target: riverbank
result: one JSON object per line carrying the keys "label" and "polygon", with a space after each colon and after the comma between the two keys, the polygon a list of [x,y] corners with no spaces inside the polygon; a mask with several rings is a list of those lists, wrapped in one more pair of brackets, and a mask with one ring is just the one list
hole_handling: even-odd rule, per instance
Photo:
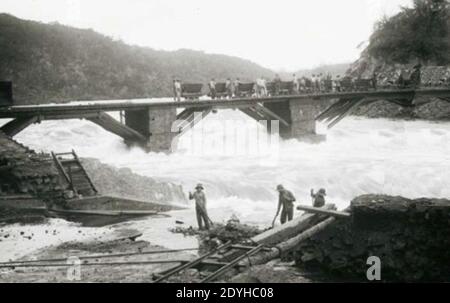
{"label": "riverbank", "polygon": [[[350,218],[338,218],[328,226],[282,255],[281,259],[275,259],[265,264],[242,268],[240,272],[232,271],[218,282],[259,283],[294,283],[359,281],[366,282],[367,258],[373,256],[379,258],[382,266],[382,281],[421,281],[448,281],[450,261],[447,251],[450,244],[448,237],[450,233],[450,200],[424,198],[412,200],[397,196],[373,195],[355,197],[347,211],[352,214]],[[68,257],[109,254],[123,254],[115,257],[89,259],[89,262],[110,263],[101,265],[82,265],[81,282],[151,282],[153,275],[176,265],[195,258],[228,241],[243,244],[264,230],[242,223],[233,218],[225,224],[217,224],[209,231],[198,232],[195,228],[177,228],[164,237],[171,244],[180,233],[186,238],[199,243],[195,245],[184,244],[172,249],[196,248],[196,251],[183,251],[146,255],[141,252],[163,250],[167,247],[138,222],[131,222],[89,229],[76,224],[67,229],[61,221],[61,228],[52,230],[41,225],[7,226],[0,230],[0,237],[6,245],[2,244],[2,259],[11,252],[32,251],[21,256],[15,255],[11,259],[19,260],[63,258],[64,262]],[[9,282],[76,282],[67,279],[67,266],[53,267],[32,267],[0,268],[0,281]],[[180,275],[172,278],[168,282],[198,282],[209,273],[190,269]],[[153,222],[156,233],[161,233],[161,226],[168,227],[178,223],[173,217],[156,227],[157,219],[141,220],[141,222]],[[47,245],[34,251],[29,247],[36,240],[41,242],[45,239]],[[163,263],[153,264],[161,259]],[[287,241],[281,237],[278,241]]]}
{"label": "riverbank", "polygon": [[[80,282],[100,282],[115,283],[122,282],[133,283],[152,282],[152,273],[163,271],[179,263],[148,264],[160,260],[190,260],[195,256],[194,252],[176,252],[170,253],[166,252],[154,254],[139,254],[150,251],[164,251],[164,247],[153,245],[146,241],[137,239],[130,239],[129,236],[139,234],[138,230],[122,230],[111,233],[105,232],[95,237],[85,240],[70,241],[57,245],[52,245],[18,260],[41,259],[63,259],[54,263],[63,264],[63,266],[51,267],[12,267],[0,268],[0,282],[17,282],[24,283],[47,282],[57,283]],[[69,263],[78,258],[95,255],[113,255],[121,253],[121,256],[114,257],[87,259],[80,259],[79,276],[77,276],[77,267],[65,266],[77,263]],[[95,263],[103,263],[103,265],[83,265],[84,262]],[[53,262],[42,262],[40,264],[49,264]],[[127,257],[122,254],[129,254]]]}
{"label": "riverbank", "polygon": [[363,105],[355,109],[351,115],[370,118],[384,118],[395,119],[399,121],[406,120],[412,120],[417,119],[427,121],[450,121],[450,102],[449,102],[435,98],[430,99],[432,100],[425,100],[426,104],[418,105],[413,108],[405,108],[391,102],[381,100],[367,105]]}

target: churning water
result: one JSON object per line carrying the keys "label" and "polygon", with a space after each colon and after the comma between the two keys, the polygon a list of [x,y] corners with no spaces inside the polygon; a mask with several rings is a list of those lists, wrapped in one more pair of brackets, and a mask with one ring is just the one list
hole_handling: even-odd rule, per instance
{"label": "churning water", "polygon": [[[249,118],[238,111],[224,110],[208,116],[180,139],[178,151],[171,154],[147,153],[138,148],[127,148],[120,138],[87,121],[82,120],[48,121],[30,126],[15,138],[35,150],[64,152],[74,148],[81,157],[95,157],[106,163],[119,167],[127,167],[139,174],[183,185],[185,191],[192,190],[196,183],[201,182],[205,185],[211,219],[215,221],[225,221],[234,213],[244,222],[266,226],[270,223],[275,211],[277,202],[276,185],[281,183],[294,193],[299,203],[311,204],[310,189],[327,188],[327,202],[333,202],[341,209],[347,206],[353,197],[368,193],[379,193],[404,196],[410,198],[427,197],[448,198],[450,194],[450,123],[419,121],[398,121],[383,119],[347,118],[327,132],[327,141],[315,145],[294,140],[280,141],[278,145],[262,149],[256,152],[219,152],[233,144],[231,151],[240,143],[232,137],[243,133],[252,134],[252,127],[246,122]],[[174,225],[175,218],[183,220],[188,224],[194,224],[194,213],[190,210],[174,212],[171,219],[148,219],[125,223],[140,228],[152,226],[144,237],[149,241],[173,247],[165,236],[166,230]],[[209,142],[200,146],[194,139],[195,129],[202,130],[203,136],[209,138]],[[226,124],[237,126],[234,132],[223,131],[224,121],[233,122]]]}

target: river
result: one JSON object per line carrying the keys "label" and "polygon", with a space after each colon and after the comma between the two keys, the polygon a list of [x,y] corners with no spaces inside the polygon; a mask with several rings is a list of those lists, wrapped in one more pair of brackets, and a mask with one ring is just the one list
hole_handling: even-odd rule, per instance
{"label": "river", "polygon": [[[327,141],[315,144],[302,143],[296,140],[277,141],[277,136],[272,136],[272,146],[263,145],[259,150],[239,149],[241,140],[250,142],[255,127],[243,113],[231,110],[224,110],[208,116],[180,139],[178,150],[172,154],[156,153],[146,153],[138,148],[128,148],[119,137],[107,132],[91,122],[82,120],[48,121],[30,126],[14,138],[37,151],[49,151],[64,152],[73,149],[82,157],[95,157],[105,163],[120,167],[127,167],[139,174],[149,176],[162,181],[170,181],[182,185],[185,191],[192,190],[196,183],[201,182],[205,187],[211,219],[215,221],[225,221],[234,214],[243,222],[267,227],[273,218],[277,201],[276,184],[282,184],[294,193],[298,203],[311,204],[310,189],[327,188],[327,202],[335,203],[339,209],[346,207],[354,196],[369,193],[379,193],[404,196],[410,198],[427,197],[450,198],[450,123],[422,121],[405,121],[348,117],[329,131],[319,124],[319,130],[327,135]],[[175,220],[182,220],[188,225],[195,225],[193,209],[171,212],[172,218],[149,218],[124,223],[120,225],[145,230],[143,239],[169,247],[183,247],[194,245],[195,239],[169,233],[168,229],[175,226]],[[81,228],[71,223],[67,223],[67,228],[72,230]],[[60,220],[52,219],[49,224],[62,224]],[[203,139],[202,145],[197,142],[199,132]],[[242,139],[242,134],[248,134],[247,139]]]}

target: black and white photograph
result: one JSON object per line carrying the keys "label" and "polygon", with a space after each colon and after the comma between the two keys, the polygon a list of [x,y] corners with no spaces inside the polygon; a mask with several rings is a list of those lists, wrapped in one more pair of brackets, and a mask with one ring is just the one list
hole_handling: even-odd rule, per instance
{"label": "black and white photograph", "polygon": [[47,0],[0,0],[0,284],[35,283],[55,284],[114,283],[169,283],[176,288],[165,293],[169,299],[206,301],[248,298],[257,303],[269,298],[281,303],[276,285],[286,284],[300,291],[301,285],[341,283],[345,284],[450,283],[450,0]]}

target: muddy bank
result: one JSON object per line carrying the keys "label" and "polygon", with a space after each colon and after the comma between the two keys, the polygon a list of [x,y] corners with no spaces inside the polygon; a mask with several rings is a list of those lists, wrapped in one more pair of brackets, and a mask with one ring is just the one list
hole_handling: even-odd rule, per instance
{"label": "muddy bank", "polygon": [[381,261],[381,273],[383,281],[447,281],[450,276],[450,255],[447,251],[450,247],[450,200],[425,198],[412,200],[401,197],[396,197],[380,195],[364,195],[354,199],[351,203],[350,211],[353,219],[345,220],[338,220],[332,225],[298,246],[294,254],[294,258],[298,267],[309,270],[319,270],[338,279],[345,278],[366,281],[367,261],[368,256],[378,256]]}
{"label": "muddy bank", "polygon": [[[45,267],[6,267],[0,268],[0,282],[56,282],[73,283],[80,282],[131,282],[151,282],[153,273],[163,271],[181,263],[149,264],[144,262],[163,260],[190,260],[195,256],[195,252],[182,252],[150,254],[135,254],[150,251],[162,251],[163,247],[150,244],[149,242],[137,239],[131,239],[127,237],[138,231],[125,230],[112,238],[106,233],[88,241],[72,241],[57,245],[47,247],[19,260],[27,260],[31,258],[40,260],[49,259],[63,259],[63,261],[51,262],[40,262],[40,264],[48,263],[67,264],[67,258],[115,254],[131,254],[133,255],[103,258],[81,259],[80,274],[80,279],[75,278],[69,266]],[[85,262],[92,263],[111,263],[111,265],[106,264],[93,266],[84,264]],[[119,264],[132,262],[134,264]]]}

